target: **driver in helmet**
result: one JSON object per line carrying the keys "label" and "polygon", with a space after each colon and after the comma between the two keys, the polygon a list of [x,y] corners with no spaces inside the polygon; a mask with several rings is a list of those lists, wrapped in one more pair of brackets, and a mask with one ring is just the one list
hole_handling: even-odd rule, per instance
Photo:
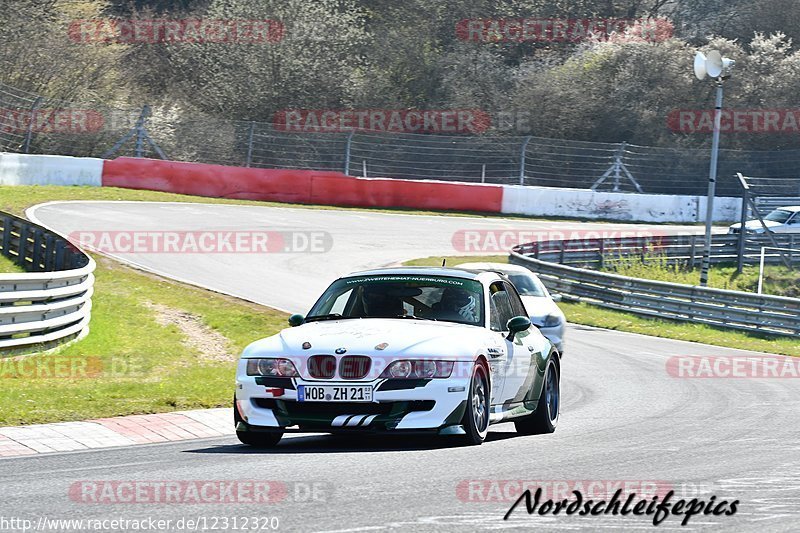
{"label": "driver in helmet", "polygon": [[433,306],[437,317],[443,320],[453,320],[473,322],[477,322],[478,319],[477,298],[464,289],[453,287],[444,288],[440,302]]}

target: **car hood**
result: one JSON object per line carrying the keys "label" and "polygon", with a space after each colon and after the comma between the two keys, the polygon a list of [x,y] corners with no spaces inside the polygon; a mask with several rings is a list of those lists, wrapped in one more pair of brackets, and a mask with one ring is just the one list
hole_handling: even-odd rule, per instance
{"label": "car hood", "polygon": [[[370,318],[366,319],[351,319],[311,322],[292,328],[285,329],[276,335],[254,342],[245,349],[242,357],[256,357],[270,355],[301,356],[319,354],[334,354],[344,348],[346,354],[375,354],[384,353],[388,355],[431,358],[444,357],[450,358],[455,357],[470,359],[479,353],[486,353],[486,348],[502,346],[503,337],[482,327],[452,323],[409,319],[390,319]],[[303,349],[304,343],[308,343],[311,347]]]}
{"label": "car hood", "polygon": [[553,314],[558,315],[563,315],[562,311],[552,299],[548,297],[526,296],[520,296],[529,315],[534,323],[539,318],[543,320],[547,315]]}

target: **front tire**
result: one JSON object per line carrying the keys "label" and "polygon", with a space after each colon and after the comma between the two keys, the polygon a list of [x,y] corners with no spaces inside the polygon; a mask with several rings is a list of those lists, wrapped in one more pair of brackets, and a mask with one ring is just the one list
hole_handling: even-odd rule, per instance
{"label": "front tire", "polygon": [[485,366],[480,363],[476,363],[473,371],[467,405],[462,423],[466,433],[464,439],[467,445],[479,445],[483,443],[488,433],[490,406],[490,391],[489,387],[488,374]]}
{"label": "front tire", "polygon": [[[267,432],[263,433],[257,432],[242,431],[236,430],[237,439],[243,444],[258,448],[271,448],[277,445],[283,436],[283,432]],[[233,406],[234,414],[234,422],[236,428],[240,422],[244,422],[238,410],[235,397]]]}
{"label": "front tire", "polygon": [[548,362],[546,369],[544,383],[535,412],[515,422],[516,431],[522,435],[528,435],[553,433],[557,426],[560,413],[560,378],[556,364],[551,358]]}

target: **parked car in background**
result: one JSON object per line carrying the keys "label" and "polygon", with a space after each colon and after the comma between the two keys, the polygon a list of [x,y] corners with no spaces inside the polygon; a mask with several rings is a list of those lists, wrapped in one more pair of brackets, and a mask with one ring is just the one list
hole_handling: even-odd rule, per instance
{"label": "parked car in background", "polygon": [[502,263],[477,262],[458,264],[456,268],[499,272],[507,276],[517,289],[523,301],[531,321],[547,339],[551,341],[559,352],[563,355],[566,319],[564,314],[556,304],[560,299],[560,295],[553,297],[535,273],[522,266]]}
{"label": "parked car in background", "polygon": [[[771,232],[778,233],[796,233],[800,234],[800,206],[784,206],[774,210],[764,217],[764,223]],[[750,220],[745,223],[745,231],[748,233],[765,233],[764,227],[758,219]],[[737,223],[729,226],[728,234],[739,234],[742,223]]]}

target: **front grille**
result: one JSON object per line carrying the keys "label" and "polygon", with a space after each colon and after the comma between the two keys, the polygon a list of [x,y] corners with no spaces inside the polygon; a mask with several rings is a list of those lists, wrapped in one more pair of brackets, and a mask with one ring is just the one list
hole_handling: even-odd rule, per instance
{"label": "front grille", "polygon": [[353,355],[343,357],[339,365],[339,374],[342,379],[360,379],[366,376],[370,369],[371,365],[371,359],[366,356]]}
{"label": "front grille", "polygon": [[316,355],[308,358],[308,364],[309,374],[316,379],[332,379],[336,370],[336,358],[331,355]]}

